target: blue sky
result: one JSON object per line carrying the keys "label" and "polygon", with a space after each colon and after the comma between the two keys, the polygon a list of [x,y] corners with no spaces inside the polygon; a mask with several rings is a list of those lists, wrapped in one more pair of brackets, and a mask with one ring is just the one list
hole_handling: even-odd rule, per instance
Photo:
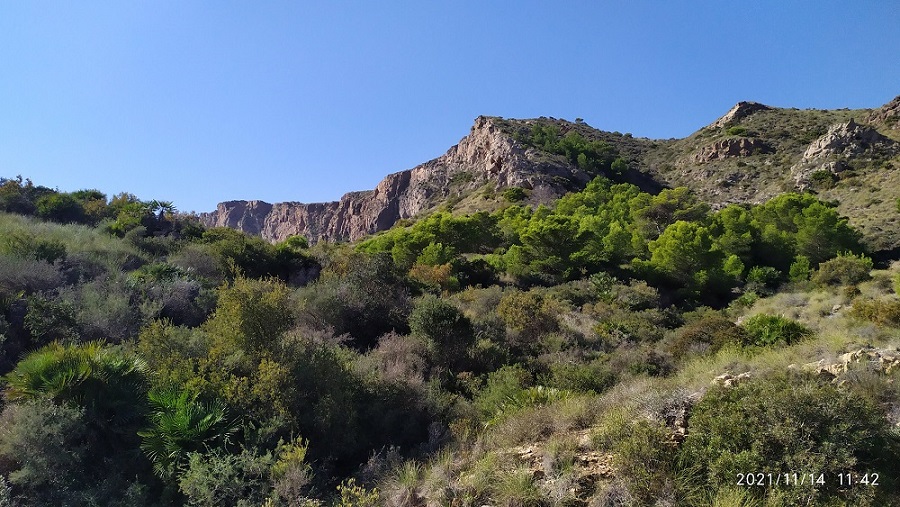
{"label": "blue sky", "polygon": [[740,2],[707,1],[559,2],[533,1],[283,2],[177,1],[69,2],[0,2],[0,175],[30,177],[34,182],[67,191],[94,187],[111,194],[127,190],[141,197],[173,200],[180,210],[207,211],[223,200],[312,201],[335,200],[348,191],[372,188],[385,174],[409,168],[441,154],[465,135],[476,116],[583,118],[597,128],[655,138],[684,137],[719,116],[739,100],[754,100],[777,106],[805,108],[877,107],[900,93],[900,5],[893,1]]}

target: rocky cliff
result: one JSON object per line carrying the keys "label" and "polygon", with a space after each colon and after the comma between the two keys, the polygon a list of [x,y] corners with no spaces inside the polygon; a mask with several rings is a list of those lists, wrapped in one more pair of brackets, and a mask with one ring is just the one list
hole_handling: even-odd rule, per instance
{"label": "rocky cliff", "polygon": [[588,176],[562,158],[552,157],[516,142],[497,123],[498,118],[482,117],[477,118],[469,134],[442,156],[411,169],[388,175],[374,190],[348,193],[335,202],[309,204],[290,202],[272,204],[260,201],[231,201],[220,203],[214,212],[200,214],[201,223],[209,227],[224,226],[259,235],[270,241],[279,241],[296,234],[304,235],[311,241],[352,241],[372,233],[387,229],[401,219],[410,218],[430,209],[450,197],[461,197],[487,185],[500,189],[514,186],[532,189],[532,194],[548,201],[560,196],[573,185],[582,185],[588,181]]}
{"label": "rocky cliff", "polygon": [[611,148],[612,156],[627,161],[626,168],[608,176],[617,181],[633,183],[652,193],[664,187],[687,186],[716,209],[732,203],[761,203],[782,192],[795,190],[819,192],[821,198],[838,203],[838,210],[863,232],[873,250],[900,248],[900,231],[894,224],[896,202],[900,199],[900,136],[896,128],[900,114],[900,96],[877,109],[829,110],[779,108],[752,102],[740,102],[711,124],[683,139],[653,140],[597,130],[582,122],[547,118],[516,120],[488,117],[477,118],[469,134],[442,156],[408,170],[388,175],[374,190],[348,193],[337,202],[306,204],[292,202],[272,204],[259,201],[233,201],[220,203],[216,211],[200,215],[204,225],[233,227],[275,242],[298,233],[313,241],[352,241],[393,226],[398,220],[420,216],[442,205],[460,212],[497,209],[502,203],[498,191],[513,186],[529,189],[527,205],[546,203],[565,193],[582,187],[590,178],[556,148],[533,136],[548,128],[563,138],[571,136]]}

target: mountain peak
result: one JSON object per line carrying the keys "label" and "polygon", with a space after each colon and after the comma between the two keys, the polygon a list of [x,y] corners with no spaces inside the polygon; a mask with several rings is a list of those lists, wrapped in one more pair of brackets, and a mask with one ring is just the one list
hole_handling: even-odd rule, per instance
{"label": "mountain peak", "polygon": [[709,128],[722,128],[738,121],[759,111],[774,109],[764,104],[750,101],[741,101],[734,106],[724,115],[710,125]]}

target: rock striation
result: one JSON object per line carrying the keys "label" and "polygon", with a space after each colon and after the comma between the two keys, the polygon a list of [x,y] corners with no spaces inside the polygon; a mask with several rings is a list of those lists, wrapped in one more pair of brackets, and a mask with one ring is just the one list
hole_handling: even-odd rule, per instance
{"label": "rock striation", "polygon": [[589,176],[563,159],[555,159],[517,142],[498,126],[496,118],[482,116],[477,118],[469,134],[442,156],[408,170],[390,174],[381,181],[374,190],[348,193],[338,201],[308,204],[293,202],[271,204],[261,201],[231,201],[220,203],[214,212],[200,214],[200,220],[206,227],[229,227],[260,236],[269,241],[280,241],[292,235],[305,235],[311,242],[326,241],[353,241],[372,233],[388,229],[400,219],[410,218],[430,209],[449,197],[461,197],[490,183],[499,189],[515,186],[534,190],[532,194],[549,201],[565,193],[567,185],[576,184],[583,185],[589,180]]}

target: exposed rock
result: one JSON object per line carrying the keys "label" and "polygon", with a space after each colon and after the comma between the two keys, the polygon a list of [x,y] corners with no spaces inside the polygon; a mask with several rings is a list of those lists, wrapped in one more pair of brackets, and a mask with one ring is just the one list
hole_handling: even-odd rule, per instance
{"label": "exposed rock", "polygon": [[550,160],[536,151],[522,146],[507,135],[488,117],[478,117],[469,134],[442,156],[411,169],[388,175],[374,190],[348,193],[336,202],[306,204],[293,202],[271,204],[260,201],[232,201],[220,203],[215,212],[200,214],[201,223],[209,227],[224,226],[259,235],[270,241],[280,241],[292,235],[302,234],[312,242],[356,240],[366,235],[390,228],[397,220],[413,217],[452,195],[460,195],[492,181],[499,189],[516,186],[532,189],[532,194],[551,200],[565,193],[565,182],[587,183],[589,176],[570,164]]}
{"label": "exposed rock", "polygon": [[888,103],[881,107],[875,110],[866,118],[866,122],[878,125],[883,125],[892,129],[900,129],[900,95]]}
{"label": "exposed rock", "polygon": [[554,484],[559,478],[559,474],[555,473],[552,462],[548,461],[548,451],[545,447],[546,442],[536,442],[509,449],[507,452],[515,456],[517,461],[528,469],[531,479],[539,484],[544,490],[556,490],[560,486],[564,486],[566,495],[569,501],[585,501],[596,489],[599,482],[611,480],[615,473],[613,462],[614,458],[612,454],[594,451],[590,443],[590,430],[580,430],[567,435],[577,443],[572,462],[572,480],[563,484]]}
{"label": "exposed rock", "polygon": [[738,103],[734,106],[723,116],[710,125],[709,128],[721,128],[737,122],[746,117],[759,111],[768,110],[773,108],[760,103],[743,101]]}
{"label": "exposed rock", "polygon": [[696,392],[687,395],[679,396],[664,406],[660,415],[671,432],[669,436],[672,442],[676,444],[682,443],[685,439],[688,432],[688,421],[691,409],[703,396],[703,392]]}
{"label": "exposed rock", "polygon": [[881,134],[871,127],[859,124],[852,120],[834,125],[824,134],[810,144],[805,151],[800,161],[793,165],[791,169],[792,175],[798,188],[803,189],[808,187],[811,174],[818,171],[828,171],[835,174],[845,170],[849,167],[847,162],[850,158],[862,155],[875,156],[887,156],[897,153],[897,143]]}
{"label": "exposed rock", "polygon": [[749,380],[752,376],[751,372],[747,372],[736,375],[736,376],[730,373],[725,373],[714,378],[711,385],[720,385],[726,388],[730,388],[735,386],[744,381]]}
{"label": "exposed rock", "polygon": [[697,163],[705,163],[714,160],[748,156],[756,154],[762,154],[773,153],[774,149],[762,140],[754,138],[744,138],[728,138],[720,140],[713,144],[702,148],[691,157],[692,162]]}
{"label": "exposed rock", "polygon": [[893,349],[879,349],[868,347],[840,355],[835,362],[824,359],[802,365],[803,370],[812,372],[829,379],[835,379],[850,370],[862,367],[867,370],[890,375],[895,369],[900,369],[900,351]]}
{"label": "exposed rock", "polygon": [[823,135],[811,143],[804,153],[803,159],[808,160],[835,155],[854,155],[862,153],[880,144],[889,144],[894,142],[870,127],[859,124],[852,120],[834,125]]}

